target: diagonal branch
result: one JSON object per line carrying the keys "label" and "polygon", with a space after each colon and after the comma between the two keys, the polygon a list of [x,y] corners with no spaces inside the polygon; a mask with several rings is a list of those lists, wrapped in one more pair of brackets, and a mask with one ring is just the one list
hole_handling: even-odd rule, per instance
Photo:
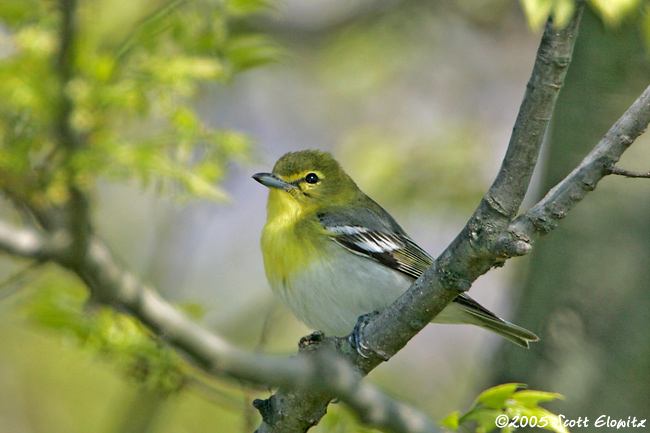
{"label": "diagonal branch", "polygon": [[117,260],[105,243],[95,237],[91,237],[86,253],[80,256],[71,253],[71,242],[57,241],[34,230],[20,229],[0,221],[0,250],[13,255],[43,261],[54,261],[76,273],[89,288],[94,301],[104,303],[134,315],[163,339],[186,354],[206,371],[212,374],[229,376],[258,385],[282,386],[303,389],[315,388],[329,396],[328,401],[335,396],[347,404],[367,423],[389,431],[408,433],[433,432],[437,430],[426,416],[414,409],[393,400],[373,386],[363,381],[351,364],[340,357],[331,346],[324,346],[317,352],[287,359],[244,352],[187,318],[122,265]]}
{"label": "diagonal branch", "polygon": [[[242,351],[188,319],[160,297],[157,293],[120,265],[104,243],[94,238],[83,261],[73,269],[88,286],[96,299],[131,312],[169,343],[191,355],[205,370],[215,374],[232,376],[257,384],[282,386],[300,389],[316,389],[329,395],[329,400],[335,395],[348,404],[363,418],[374,425],[396,432],[431,432],[436,430],[425,416],[414,410],[396,402],[370,385],[360,382],[360,378],[353,368],[332,350],[321,350],[316,356],[304,355],[288,359],[250,354]],[[380,415],[384,410],[394,416],[391,420]]]}
{"label": "diagonal branch", "polygon": [[[584,4],[581,0],[573,18],[564,29],[555,29],[550,18],[546,27],[503,165],[494,183],[465,227],[453,242],[431,266],[395,303],[368,322],[362,331],[365,358],[350,350],[345,339],[338,339],[340,350],[347,353],[365,374],[395,354],[439,313],[460,293],[469,289],[473,281],[491,268],[500,264],[509,256],[526,254],[530,248],[525,242],[509,240],[507,229],[519,208],[529,185],[546,129],[570,62]],[[304,432],[322,417],[330,397],[325,393],[303,393],[299,390],[282,389],[268,399],[275,404],[276,414],[283,414],[282,418],[263,415],[264,420],[258,432]],[[310,425],[294,423],[295,419],[312,421]]]}
{"label": "diagonal branch", "polygon": [[601,179],[608,174],[616,174],[615,165],[623,154],[635,140],[639,136],[646,130],[650,121],[650,85],[645,90],[633,104],[610,129],[597,145],[569,175],[557,185],[538,203],[529,210],[517,218],[511,225],[511,230],[514,236],[529,242],[539,236],[547,233],[556,227],[560,219],[564,218],[570,210],[590,192],[594,190]]}
{"label": "diagonal branch", "polygon": [[[360,382],[360,377],[350,364],[330,352],[320,351],[314,356],[301,356],[289,359],[249,354],[238,349],[185,317],[119,262],[104,242],[94,234],[90,219],[88,200],[80,184],[74,159],[79,151],[88,145],[87,138],[73,126],[74,102],[69,90],[70,83],[75,79],[78,8],[79,0],[58,0],[61,10],[59,28],[59,48],[55,58],[57,84],[56,115],[52,129],[58,158],[51,171],[63,169],[69,196],[59,205],[42,208],[30,205],[28,198],[19,194],[11,198],[18,206],[27,208],[30,216],[37,218],[44,231],[16,228],[0,220],[0,250],[13,255],[42,261],[52,261],[74,272],[88,287],[94,301],[111,305],[117,309],[127,311],[136,316],[162,338],[185,352],[208,372],[235,377],[256,384],[304,388],[315,387],[348,403],[362,418],[376,426],[398,432],[428,432],[436,430],[428,419],[417,411],[394,401],[369,384]],[[388,418],[381,414],[392,414]]]}
{"label": "diagonal branch", "polygon": [[572,59],[572,55],[585,2],[578,1],[576,14],[564,29],[557,29],[550,18],[547,23],[530,79],[513,129],[508,148],[497,177],[483,200],[482,205],[487,205],[510,221],[517,213],[527,191],[535,168],[547,128],[553,113],[556,101],[564,84],[565,77]]}
{"label": "diagonal branch", "polygon": [[33,259],[40,261],[49,260],[51,257],[60,255],[63,245],[62,241],[57,242],[54,237],[50,237],[42,236],[37,232],[30,230],[14,227],[4,222],[0,221],[0,250],[12,255]]}
{"label": "diagonal branch", "polygon": [[479,206],[459,235],[402,297],[365,327],[366,343],[376,352],[380,359],[390,358],[454,299],[459,293],[469,289],[474,280],[493,267],[502,264],[504,251],[529,251],[516,242],[503,246],[503,241],[509,225],[526,193],[537,159],[542,140],[570,62],[584,4],[580,5],[573,18],[564,29],[556,29],[549,18],[528,86],[500,172]]}

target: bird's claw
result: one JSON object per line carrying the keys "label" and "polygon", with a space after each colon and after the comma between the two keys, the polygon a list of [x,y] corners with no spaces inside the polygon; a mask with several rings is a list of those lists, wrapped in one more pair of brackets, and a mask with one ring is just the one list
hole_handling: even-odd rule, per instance
{"label": "bird's claw", "polygon": [[348,337],[348,342],[357,352],[363,359],[368,359],[374,352],[365,342],[363,335],[363,331],[365,327],[370,321],[374,317],[378,315],[380,311],[375,311],[361,316],[360,316],[354,328]]}

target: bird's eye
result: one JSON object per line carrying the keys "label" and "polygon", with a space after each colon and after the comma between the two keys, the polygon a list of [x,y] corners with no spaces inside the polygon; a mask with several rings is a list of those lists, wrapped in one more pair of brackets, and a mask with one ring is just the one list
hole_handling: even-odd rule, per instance
{"label": "bird's eye", "polygon": [[314,173],[308,173],[305,177],[305,181],[310,184],[316,184],[319,180],[319,176]]}

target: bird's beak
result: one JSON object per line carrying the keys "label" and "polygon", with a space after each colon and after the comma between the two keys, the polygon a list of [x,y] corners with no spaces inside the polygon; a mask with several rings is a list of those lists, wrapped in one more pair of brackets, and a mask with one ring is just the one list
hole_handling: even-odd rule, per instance
{"label": "bird's beak", "polygon": [[280,189],[286,191],[297,188],[298,187],[281,179],[277,175],[270,173],[258,173],[252,176],[258,182],[267,187]]}

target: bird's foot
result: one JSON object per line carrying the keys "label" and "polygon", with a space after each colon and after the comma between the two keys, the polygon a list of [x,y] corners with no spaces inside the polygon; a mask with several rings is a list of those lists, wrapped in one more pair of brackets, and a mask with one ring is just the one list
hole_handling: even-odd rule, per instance
{"label": "bird's foot", "polygon": [[367,345],[363,336],[363,331],[365,327],[370,321],[373,318],[379,314],[379,311],[375,310],[373,312],[360,316],[352,332],[348,336],[348,342],[357,352],[362,358],[368,359],[375,352]]}

